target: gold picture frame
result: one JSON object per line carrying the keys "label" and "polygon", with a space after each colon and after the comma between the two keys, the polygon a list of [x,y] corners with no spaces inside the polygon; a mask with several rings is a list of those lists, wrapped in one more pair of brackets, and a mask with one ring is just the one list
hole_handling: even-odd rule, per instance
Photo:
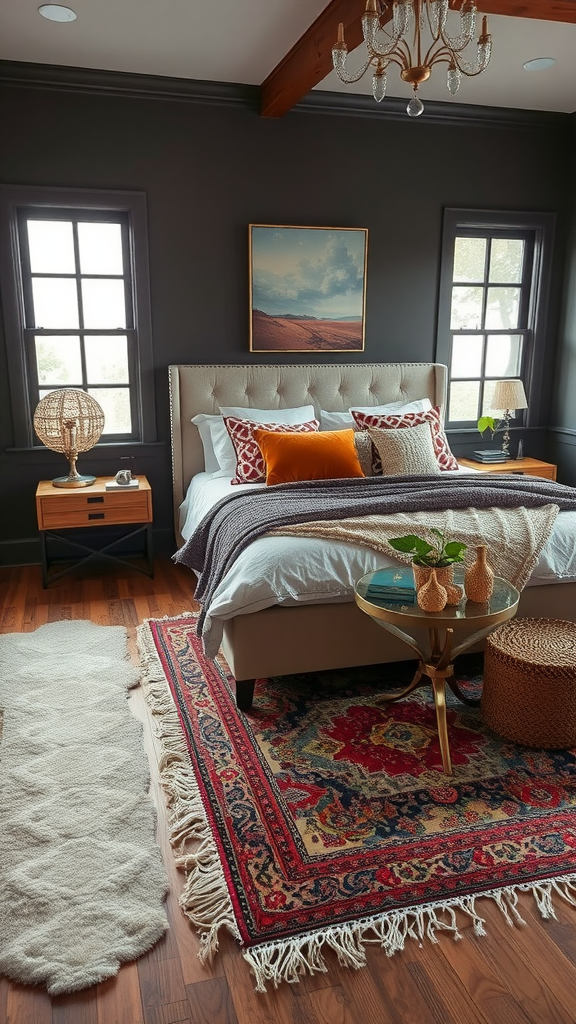
{"label": "gold picture frame", "polygon": [[365,314],[368,229],[249,224],[249,256],[250,352],[282,353],[293,352],[320,354],[327,352],[359,352],[364,350],[365,334]]}

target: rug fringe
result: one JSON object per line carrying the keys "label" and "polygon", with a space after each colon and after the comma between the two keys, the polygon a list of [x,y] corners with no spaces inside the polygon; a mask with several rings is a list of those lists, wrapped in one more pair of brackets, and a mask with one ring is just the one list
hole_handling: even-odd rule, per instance
{"label": "rug fringe", "polygon": [[428,905],[393,911],[365,919],[331,926],[317,931],[243,949],[243,956],[249,965],[256,979],[256,992],[267,992],[265,982],[271,981],[276,989],[281,982],[296,983],[303,974],[326,973],[328,968],[322,952],[325,946],[336,953],[340,966],[357,969],[366,965],[365,943],[378,943],[389,956],[404,949],[406,939],[416,939],[421,946],[423,938],[438,943],[437,933],[441,931],[450,932],[456,941],[462,938],[457,921],[457,911],[461,911],[471,918],[475,935],[486,935],[484,920],[477,912],[476,900],[491,898],[499,908],[510,926],[526,924],[517,908],[519,892],[531,892],[542,917],[546,919],[556,917],[553,907],[554,893],[576,907],[576,874],[542,881],[522,884]]}
{"label": "rug fringe", "polygon": [[[154,734],[161,742],[161,753],[159,761],[160,782],[168,798],[170,841],[175,850],[175,863],[187,876],[179,901],[182,910],[198,930],[200,943],[198,956],[202,963],[209,963],[219,947],[218,930],[225,926],[237,940],[241,940],[219,855],[206,815],[176,708],[173,701],[148,623],[155,620],[145,620],[137,631],[137,639],[143,673],[141,679],[145,699],[154,718]],[[177,618],[194,617],[187,612]],[[188,850],[187,844],[194,842],[194,850]]]}

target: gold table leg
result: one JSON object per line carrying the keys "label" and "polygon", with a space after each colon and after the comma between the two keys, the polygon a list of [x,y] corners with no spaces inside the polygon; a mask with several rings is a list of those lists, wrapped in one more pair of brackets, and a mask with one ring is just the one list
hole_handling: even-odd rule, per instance
{"label": "gold table leg", "polygon": [[452,768],[447,726],[446,712],[445,683],[446,677],[444,672],[437,673],[432,666],[425,666],[431,671],[425,673],[430,675],[434,696],[438,732],[444,773],[448,775],[452,775]]}
{"label": "gold table leg", "polygon": [[427,658],[413,640],[394,627],[390,630],[402,639],[406,640],[419,656],[419,663],[412,681],[402,690],[380,696],[374,703],[378,705],[396,701],[408,695],[421,684],[423,675],[431,681],[434,696],[438,733],[444,774],[452,775],[452,768],[446,716],[446,682],[453,689],[453,663],[451,659],[452,645],[454,630],[448,627],[442,640],[439,628],[429,628],[430,654]]}
{"label": "gold table leg", "polygon": [[378,705],[382,703],[393,702],[398,700],[410,694],[420,683],[423,674],[422,660],[420,660],[418,667],[414,676],[410,683],[403,690],[379,696],[374,703]]}

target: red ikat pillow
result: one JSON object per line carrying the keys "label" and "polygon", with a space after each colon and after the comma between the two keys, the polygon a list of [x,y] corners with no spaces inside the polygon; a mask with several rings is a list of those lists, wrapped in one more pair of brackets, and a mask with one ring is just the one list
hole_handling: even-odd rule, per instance
{"label": "red ikat pillow", "polygon": [[407,413],[397,415],[370,413],[351,410],[352,415],[359,428],[363,430],[372,427],[391,429],[415,426],[427,422],[430,426],[434,451],[440,470],[445,471],[458,469],[458,463],[451,450],[442,426],[439,407],[427,411]]}
{"label": "red ikat pillow", "polygon": [[280,433],[311,433],[319,430],[319,421],[315,419],[299,424],[273,423],[260,423],[234,417],[224,417],[224,421],[236,453],[237,461],[235,474],[232,480],[232,484],[252,483],[264,483],[266,479],[266,467],[265,460],[254,436],[254,430],[258,429]]}

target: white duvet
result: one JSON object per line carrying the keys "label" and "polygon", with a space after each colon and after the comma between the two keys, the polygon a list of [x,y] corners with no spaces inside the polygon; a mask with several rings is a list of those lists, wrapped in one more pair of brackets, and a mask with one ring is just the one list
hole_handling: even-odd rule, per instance
{"label": "white duvet", "polygon": [[[290,605],[352,601],[355,582],[364,574],[378,567],[398,564],[381,553],[359,545],[345,544],[310,538],[264,536],[255,541],[241,553],[215,593],[205,622],[204,643],[207,656],[215,657],[222,639],[223,621],[239,614],[252,613],[276,604]],[[552,534],[543,549],[528,585],[576,581],[576,512],[562,512],[557,516]],[[187,540],[210,508],[223,497],[241,490],[259,490],[262,484],[231,485],[230,479],[217,474],[203,472],[193,477],[184,502],[180,507],[181,535]]]}

